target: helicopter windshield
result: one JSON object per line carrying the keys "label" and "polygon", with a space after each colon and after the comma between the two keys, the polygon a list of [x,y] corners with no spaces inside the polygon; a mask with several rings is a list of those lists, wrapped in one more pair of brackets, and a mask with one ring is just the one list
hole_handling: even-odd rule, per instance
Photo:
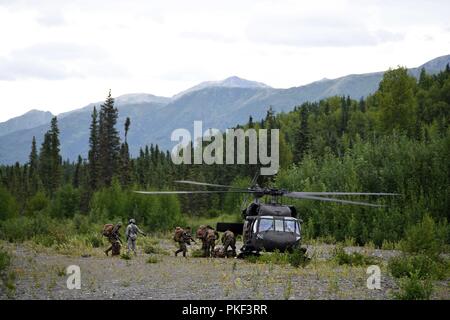
{"label": "helicopter windshield", "polygon": [[261,218],[259,222],[259,231],[262,232],[272,230],[274,229],[274,220],[271,218]]}
{"label": "helicopter windshield", "polygon": [[300,226],[297,220],[291,218],[285,218],[284,223],[285,231],[288,232],[293,232],[299,235],[300,235]]}
{"label": "helicopter windshield", "polygon": [[283,232],[284,230],[283,224],[283,220],[279,219],[275,219],[274,222],[275,220],[275,231]]}
{"label": "helicopter windshield", "polygon": [[290,232],[300,234],[300,227],[296,219],[287,217],[283,218],[263,217],[259,220],[258,231],[260,232],[271,231],[286,232]]}

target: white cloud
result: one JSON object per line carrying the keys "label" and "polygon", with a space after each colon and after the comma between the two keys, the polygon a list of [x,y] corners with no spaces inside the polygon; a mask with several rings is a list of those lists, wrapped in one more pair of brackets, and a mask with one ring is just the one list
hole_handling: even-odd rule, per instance
{"label": "white cloud", "polygon": [[290,45],[300,47],[342,47],[365,46],[372,46],[392,41],[399,41],[403,39],[402,33],[393,32],[382,29],[372,30],[361,22],[354,20],[350,20],[343,17],[337,17],[328,15],[318,16],[300,16],[289,14],[290,15],[272,16],[261,17],[250,23],[247,29],[247,35],[251,41],[283,45]]}
{"label": "white cloud", "polygon": [[14,50],[6,57],[0,59],[0,80],[40,79],[49,80],[61,80],[69,78],[82,78],[104,76],[121,76],[127,74],[111,63],[107,63],[107,54],[102,48],[66,43],[42,43]]}
{"label": "white cloud", "polygon": [[0,122],[34,108],[42,107],[56,113],[83,106],[90,102],[102,100],[110,87],[115,95],[133,92],[144,92],[160,95],[171,96],[202,81],[223,79],[232,75],[259,81],[278,88],[297,86],[326,77],[331,78],[348,74],[382,70],[399,65],[416,66],[434,57],[450,53],[450,21],[447,16],[450,9],[450,2],[442,0],[432,1],[407,0],[391,1],[372,0],[362,1],[338,0],[329,1],[271,0],[232,0],[219,2],[206,0],[185,1],[181,0],[156,1],[142,0],[13,0],[0,0],[0,28],[2,35],[0,46],[0,92],[2,103],[0,110]]}

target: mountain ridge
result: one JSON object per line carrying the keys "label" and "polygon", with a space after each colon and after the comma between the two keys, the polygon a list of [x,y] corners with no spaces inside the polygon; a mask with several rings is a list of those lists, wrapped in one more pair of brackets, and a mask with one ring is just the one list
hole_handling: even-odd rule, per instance
{"label": "mountain ridge", "polygon": [[[348,95],[355,99],[367,96],[377,89],[384,73],[380,72],[348,75],[334,79],[324,79],[300,86],[283,89],[276,89],[255,81],[246,80],[235,76],[220,81],[204,82],[170,98],[143,93],[126,94],[116,98],[116,105],[119,110],[118,128],[123,138],[123,124],[126,117],[131,117],[131,127],[128,138],[131,154],[136,155],[140,147],[151,144],[157,144],[163,149],[171,149],[175,143],[170,141],[170,133],[177,128],[186,128],[192,132],[193,120],[204,120],[204,129],[212,127],[222,130],[246,122],[250,115],[255,119],[262,119],[269,105],[277,112],[285,112],[306,101],[316,101],[333,95]],[[94,104],[99,108],[102,102],[98,102],[58,115],[61,137],[61,152],[64,159],[74,160],[80,153],[85,159],[87,154],[90,114]],[[8,164],[27,161],[32,137],[35,136],[39,145],[43,135],[48,129],[48,123],[41,123],[32,128],[27,127],[0,135],[0,163]],[[409,69],[411,75],[418,77],[421,68],[425,68],[428,73],[435,73],[443,69],[450,61],[450,54],[433,59],[418,67]],[[0,123],[0,131],[4,123]]]}

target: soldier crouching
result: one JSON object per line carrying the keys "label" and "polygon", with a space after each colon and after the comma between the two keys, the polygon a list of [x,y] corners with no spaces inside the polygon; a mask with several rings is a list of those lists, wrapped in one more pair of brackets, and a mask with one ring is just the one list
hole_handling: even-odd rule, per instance
{"label": "soldier crouching", "polygon": [[228,248],[230,247],[231,249],[231,256],[236,256],[236,241],[235,236],[233,232],[229,230],[225,231],[222,237],[222,243],[224,248],[224,252],[228,258],[230,255]]}
{"label": "soldier crouching", "polygon": [[215,246],[215,241],[216,241],[218,237],[218,232],[213,229],[208,229],[206,235],[206,245],[204,255],[205,253],[205,257],[211,257],[213,254]]}

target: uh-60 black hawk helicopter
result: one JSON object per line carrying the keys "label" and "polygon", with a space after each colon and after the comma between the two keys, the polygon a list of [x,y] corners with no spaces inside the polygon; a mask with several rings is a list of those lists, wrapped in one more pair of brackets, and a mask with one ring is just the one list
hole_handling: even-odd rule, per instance
{"label": "uh-60 black hawk helicopter", "polygon": [[[224,185],[182,180],[174,182],[179,183],[217,188],[222,190],[174,191],[136,191],[137,193],[154,195],[169,194],[201,194],[224,193],[238,193],[252,195],[254,199],[248,206],[246,205],[247,197],[244,198],[241,215],[244,221],[243,223],[217,223],[217,231],[224,232],[228,230],[243,236],[243,245],[241,249],[240,257],[251,254],[257,254],[261,251],[271,252],[276,250],[283,251],[290,251],[296,248],[300,248],[302,233],[301,225],[303,221],[299,217],[296,208],[292,205],[283,204],[282,197],[301,199],[324,201],[375,207],[382,207],[383,205],[334,198],[329,196],[394,196],[399,194],[391,193],[339,192],[292,192],[284,189],[262,188],[256,182],[258,176],[255,176],[252,182],[252,186],[248,188],[242,188]],[[260,201],[265,197],[265,202]]]}

